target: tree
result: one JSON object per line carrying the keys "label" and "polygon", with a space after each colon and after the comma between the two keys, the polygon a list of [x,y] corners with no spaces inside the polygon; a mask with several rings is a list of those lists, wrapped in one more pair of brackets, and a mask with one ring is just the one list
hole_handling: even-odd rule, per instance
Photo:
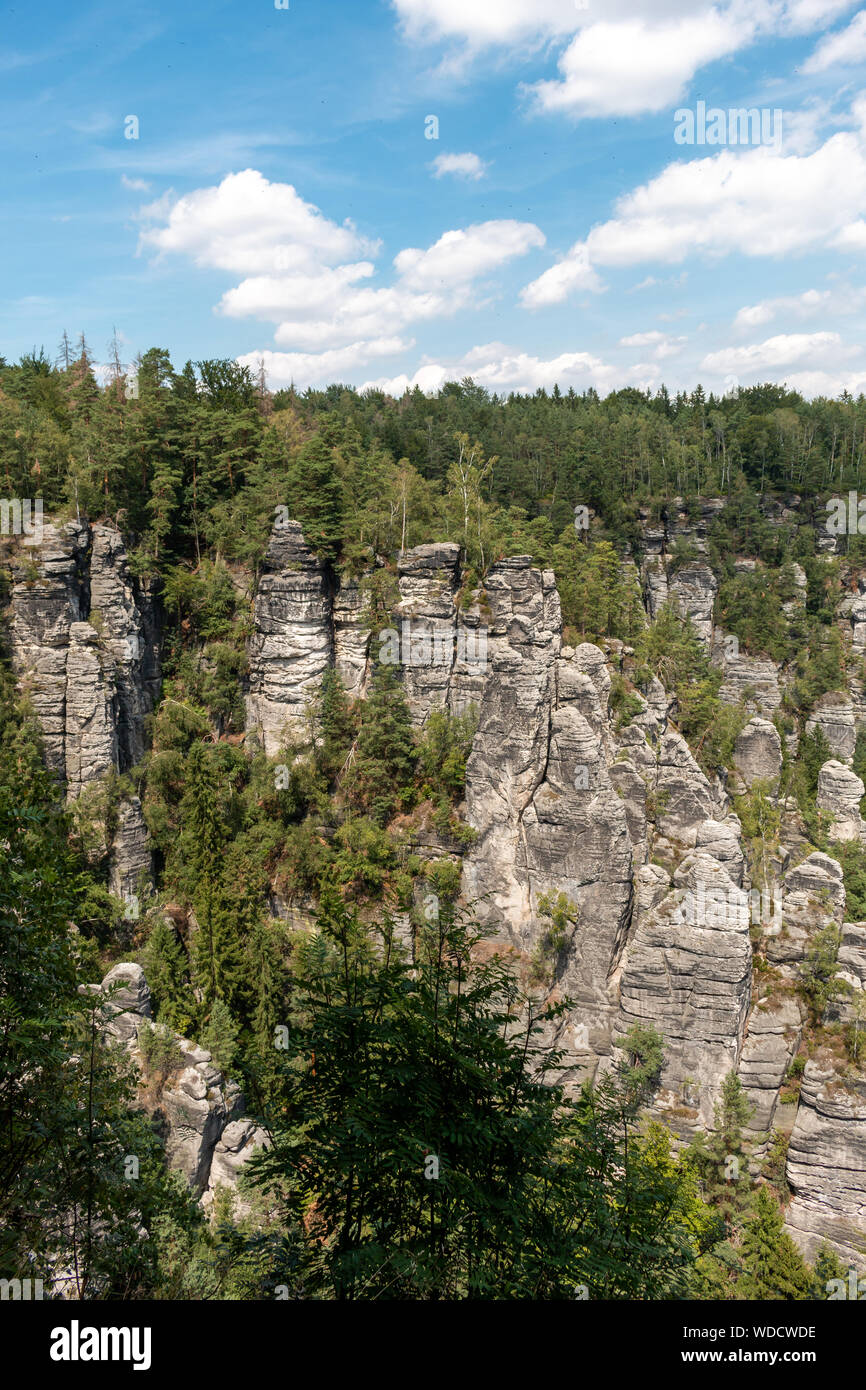
{"label": "tree", "polygon": [[819,929],[812,937],[800,968],[800,988],[808,1006],[813,1026],[820,1024],[829,1005],[850,988],[837,974],[838,954],[842,938],[841,930],[831,923]]}
{"label": "tree", "polygon": [[411,800],[417,755],[409,709],[396,664],[377,663],[374,669],[367,698],[361,714],[361,722],[355,746],[355,758],[347,780],[352,795],[379,825],[385,825],[399,806],[406,808]]}
{"label": "tree", "polygon": [[810,1284],[809,1272],[794,1242],[784,1229],[782,1213],[767,1187],[759,1187],[755,1199],[753,1217],[747,1223],[744,1230],[742,1255],[744,1272],[738,1289],[742,1297],[760,1300],[797,1300],[807,1298]]}
{"label": "tree", "polygon": [[343,511],[341,483],[336,469],[333,451],[320,434],[307,441],[300,450],[290,469],[289,482],[292,508],[301,524],[307,544],[324,560],[334,562],[339,552],[343,534]]}
{"label": "tree", "polygon": [[237,1059],[238,1053],[238,1039],[240,1030],[227,1006],[221,999],[217,999],[212,1007],[207,1024],[201,1036],[202,1045],[210,1051],[217,1067],[225,1073],[230,1073]]}
{"label": "tree", "polygon": [[521,993],[503,956],[477,952],[484,935],[470,919],[445,909],[418,929],[414,965],[404,957],[388,917],[368,929],[326,884],[315,931],[295,955],[295,993],[279,1101],[273,1107],[273,1147],[252,1157],[247,1168],[256,1186],[283,1204],[286,1228],[298,1239],[292,1287],[307,1298],[564,1298],[582,1283],[598,1297],[657,1297],[681,1287],[686,1272],[715,1227],[696,1191],[693,1174],[678,1164],[660,1127],[639,1136],[634,1088],[626,1095],[614,1078],[571,1103],[551,1079],[559,1058],[538,1043],[539,1031],[559,1015],[561,1007],[537,1013]]}

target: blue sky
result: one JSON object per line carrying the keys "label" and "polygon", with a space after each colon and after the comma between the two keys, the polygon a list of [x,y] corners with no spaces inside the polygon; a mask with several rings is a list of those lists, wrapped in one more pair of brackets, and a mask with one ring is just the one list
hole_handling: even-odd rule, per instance
{"label": "blue sky", "polygon": [[[177,366],[207,355],[264,360],[271,384],[437,385],[468,374],[496,391],[624,386],[721,389],[781,379],[810,395],[866,390],[866,12],[849,0],[653,0],[391,0],[290,0],[286,10],[267,0],[70,7],[50,3],[4,10],[0,44],[0,149],[3,171],[0,350],[9,360],[42,343],[53,355],[62,331],[84,333],[100,361],[116,326],[126,359],[154,345],[168,348]],[[700,103],[725,115],[712,130],[724,143],[676,143],[677,111],[696,111]],[[729,110],[766,110],[765,139],[728,121]]]}

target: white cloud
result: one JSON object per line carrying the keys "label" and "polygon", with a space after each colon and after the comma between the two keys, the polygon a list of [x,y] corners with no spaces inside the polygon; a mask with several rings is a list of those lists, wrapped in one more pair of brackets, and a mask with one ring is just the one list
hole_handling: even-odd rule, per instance
{"label": "white cloud", "polygon": [[620,23],[600,22],[584,29],[574,38],[559,61],[561,80],[542,81],[529,88],[539,109],[546,111],[564,111],[575,116],[635,115],[647,111],[657,111],[676,102],[697,70],[709,62],[732,53],[751,42],[756,26],[742,17],[712,9],[704,14],[664,24],[639,18]]}
{"label": "white cloud", "polygon": [[528,309],[536,309],[560,302],[576,290],[599,292],[604,287],[590,263],[587,247],[578,242],[564,258],[523,289],[520,296],[521,303]]}
{"label": "white cloud", "polygon": [[817,358],[826,366],[828,358],[838,364],[858,351],[846,346],[838,334],[831,332],[818,332],[810,334],[780,334],[759,343],[741,347],[731,347],[707,354],[701,362],[702,369],[719,373],[753,373],[779,370]]}
{"label": "white cloud", "polygon": [[447,175],[451,175],[470,181],[477,181],[482,178],[488,166],[478,155],[470,152],[456,154],[441,154],[433,161],[431,166],[437,179]]}
{"label": "white cloud", "polygon": [[785,315],[803,319],[851,314],[866,307],[866,288],[844,285],[837,288],[819,291],[811,288],[799,295],[775,297],[741,308],[734,319],[734,329],[747,330],[767,323],[778,317]]}
{"label": "white cloud", "polygon": [[[226,176],[218,186],[200,189],[172,201],[166,225],[143,231],[140,246],[164,253],[184,253],[198,265],[249,274],[302,271],[309,266],[348,261],[359,255],[375,255],[380,244],[360,236],[349,220],[340,225],[325,217],[317,207],[303,200],[292,185],[269,182],[259,171],[251,169]],[[143,212],[157,220],[166,214],[163,200]]]}
{"label": "white cloud", "polygon": [[394,260],[395,267],[404,283],[414,289],[446,288],[463,284],[545,244],[545,236],[535,224],[506,220],[498,220],[473,225],[465,229],[445,232],[429,249],[408,248],[398,253]]}
{"label": "white cloud", "polygon": [[[557,384],[564,389],[584,390],[594,386],[602,395],[625,384],[635,384],[635,368],[624,368],[611,365],[591,353],[583,351],[568,352],[546,359],[520,351],[502,343],[494,342],[474,347],[461,357],[441,362],[426,362],[412,375],[403,374],[364,382],[360,389],[374,388],[398,395],[417,386],[424,391],[437,391],[446,380],[460,380],[469,375],[479,384],[499,394],[515,391],[532,392],[541,387],[549,389]],[[636,382],[642,389],[649,384],[648,380]],[[649,367],[651,374],[657,369]]]}
{"label": "white cloud", "polygon": [[490,49],[522,62],[547,59],[551,45],[567,44],[559,59],[560,77],[528,84],[537,106],[544,111],[565,111],[576,117],[635,113],[660,109],[676,99],[700,68],[733,54],[761,39],[801,35],[824,28],[850,9],[855,0],[699,0],[655,0],[651,7],[643,0],[606,0],[603,9],[593,0],[470,0],[391,0],[407,39],[419,44],[449,41],[452,46],[439,71],[466,79],[473,60]]}
{"label": "white cloud", "polygon": [[358,342],[320,353],[280,352],[264,349],[245,354],[237,358],[238,364],[249,366],[254,372],[263,361],[270,388],[275,389],[294,383],[301,386],[330,384],[348,372],[354,372],[373,358],[394,356],[411,348],[412,343],[395,338],[363,342]]}
{"label": "white cloud", "polygon": [[131,191],[142,192],[150,192],[151,184],[141,178],[130,178],[125,174],[121,174],[121,183],[123,187]]}
{"label": "white cloud", "polygon": [[[217,187],[199,189],[179,199],[171,192],[141,212],[149,225],[140,237],[140,248],[188,256],[197,265],[244,273],[246,278],[223,294],[217,311],[230,318],[252,317],[276,323],[275,343],[302,354],[297,373],[313,369],[309,357],[331,352],[352,354],[347,365],[354,365],[366,350],[369,356],[382,355],[372,344],[391,343],[412,323],[449,316],[473,303],[479,280],[546,242],[536,225],[504,218],[446,232],[428,248],[407,247],[395,256],[393,284],[376,288],[358,284],[376,274],[372,260],[356,258],[357,254],[377,252],[379,244],[361,236],[349,221],[339,225],[302,198],[291,185],[271,183],[254,169],[225,178]],[[336,356],[333,370],[342,370],[343,357]]]}
{"label": "white cloud", "polygon": [[807,397],[824,396],[836,399],[845,391],[855,397],[861,394],[866,394],[866,372],[831,373],[818,370],[791,374],[786,380],[789,387]]}
{"label": "white cloud", "polygon": [[619,340],[619,346],[634,348],[650,347],[653,351],[654,357],[658,360],[674,355],[682,350],[682,345],[688,341],[687,337],[683,335],[674,338],[658,330],[649,330],[624,337]]}
{"label": "white cloud", "polygon": [[[751,257],[782,256],[826,246],[852,250],[866,249],[866,148],[861,127],[837,133],[810,155],[778,155],[765,146],[736,153],[726,149],[710,157],[672,163],[656,178],[619,199],[615,217],[593,228],[584,240],[576,242],[562,260],[524,288],[521,298],[527,307],[561,302],[600,266],[621,267],[647,262],[678,263],[695,254],[713,260],[734,252]],[[856,120],[863,122],[863,103],[855,108]]]}
{"label": "white cloud", "polygon": [[546,36],[565,35],[573,32],[579,22],[579,13],[573,0],[447,0],[392,0],[408,38],[422,42],[450,38],[466,40],[473,47],[504,44]]}
{"label": "white cloud", "polygon": [[866,60],[866,10],[859,12],[845,29],[829,35],[822,39],[813,53],[802,66],[801,71],[805,74],[818,74],[837,64],[852,66]]}
{"label": "white cloud", "polygon": [[534,224],[505,220],[479,224],[446,233],[427,249],[407,248],[394,257],[395,283],[381,288],[356,287],[354,282],[373,274],[373,266],[368,262],[321,268],[303,275],[251,277],[222,296],[220,312],[232,317],[253,316],[278,323],[274,339],[279,346],[315,350],[395,335],[413,323],[451,316],[473,303],[476,280],[504,266],[508,261],[544,244],[544,236]]}

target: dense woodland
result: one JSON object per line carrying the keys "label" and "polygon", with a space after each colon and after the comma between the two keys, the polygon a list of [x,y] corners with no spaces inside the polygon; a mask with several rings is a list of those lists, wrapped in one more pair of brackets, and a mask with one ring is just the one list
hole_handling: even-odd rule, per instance
{"label": "dense woodland", "polygon": [[[434,539],[461,543],[468,596],[499,556],[528,553],[557,572],[567,638],[631,643],[641,674],[657,674],[677,697],[677,721],[708,772],[726,769],[747,712],[719,702],[720,675],[675,609],[647,624],[637,574],[642,518],[663,519],[676,496],[687,513],[711,496],[728,502],[710,529],[710,559],[721,579],[718,619],[750,651],[786,664],[791,675],[779,727],[800,730],[815,700],[857,674],[833,618],[847,570],[816,551],[815,530],[829,494],[863,486],[866,398],[808,401],[778,385],[755,387],[725,398],[622,392],[495,397],[468,381],[398,399],[344,388],[276,392],[229,360],[174,366],[159,348],[98,384],[87,344],[64,339],[56,364],[41,350],[0,369],[0,489],[5,497],[41,497],[51,517],[111,519],[127,537],[133,574],[156,595],[164,617],[163,686],[144,762],[68,808],[42,766],[39,733],[3,654],[0,738],[0,1267],[23,1273],[59,1249],[72,1251],[79,1296],[124,1298],[826,1298],[827,1280],[847,1274],[828,1251],[809,1267],[783,1229],[784,1139],[773,1135],[760,1172],[751,1172],[743,1133],[749,1111],[735,1075],[727,1078],[714,1132],[683,1149],[643,1113],[661,1071],[664,1041],[650,1029],[633,1030],[610,1077],[571,1096],[557,1082],[557,1056],[542,1048],[544,952],[528,982],[503,958],[476,950],[482,931],[457,901],[460,869],[448,858],[427,862],[413,847],[412,831],[425,816],[458,852],[473,836],[459,814],[474,718],[436,715],[415,732],[395,668],[377,665],[366,701],[352,701],[330,671],[311,709],[308,737],[285,751],[291,775],[279,786],[272,759],[241,741],[250,595],[277,506],[302,521],[307,541],[340,572],[363,575],[370,618],[388,615],[399,550]],[[118,958],[144,963],[158,1013],[141,1062],[155,1095],[176,1063],[174,1033],[199,1040],[241,1085],[273,1145],[247,1166],[244,1216],[226,1199],[208,1220],[166,1165],[126,1061],[100,1043],[97,1003],[82,990]],[[141,796],[158,866],[158,891],[132,928],[109,893],[98,831],[130,791]],[[820,734],[804,736],[783,774],[815,846],[828,843],[814,792],[827,749]],[[833,994],[836,942],[820,940],[804,966],[802,986],[817,1037]],[[776,810],[759,786],[738,805],[746,837],[765,848]],[[275,885],[288,901],[316,903],[316,930],[291,931],[268,911]],[[845,849],[849,916],[866,917],[866,858]],[[393,929],[396,911],[416,914],[417,960],[410,963]],[[806,605],[786,615],[795,560],[807,571]],[[551,902],[547,957],[554,956],[570,905]],[[620,720],[634,714],[626,681],[612,692]],[[860,1066],[860,1028],[838,1039]],[[734,573],[735,554],[764,562],[750,575]],[[593,511],[586,534],[573,526],[578,504]],[[123,1177],[128,1154],[141,1158],[137,1183]],[[419,883],[437,907],[418,914]],[[847,563],[857,563],[862,540],[850,537]],[[424,1172],[431,1154],[441,1167],[435,1183]]]}

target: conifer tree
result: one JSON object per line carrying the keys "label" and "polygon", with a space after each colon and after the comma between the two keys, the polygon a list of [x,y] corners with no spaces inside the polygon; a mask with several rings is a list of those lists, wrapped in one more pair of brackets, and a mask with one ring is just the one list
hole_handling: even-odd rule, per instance
{"label": "conifer tree", "polygon": [[399,806],[407,806],[411,799],[417,754],[409,709],[396,664],[378,663],[374,669],[367,698],[363,708],[350,784],[355,796],[378,824],[386,824]]}
{"label": "conifer tree", "polygon": [[306,542],[322,559],[333,562],[337,557],[343,536],[342,489],[336,466],[333,451],[321,435],[316,435],[304,444],[291,466],[289,483],[293,507],[302,526]]}
{"label": "conifer tree", "polygon": [[743,1235],[742,1259],[744,1270],[739,1286],[740,1296],[760,1300],[797,1300],[807,1298],[810,1286],[809,1271],[793,1240],[784,1229],[782,1213],[767,1187],[761,1186],[756,1194],[753,1217],[746,1224]]}

